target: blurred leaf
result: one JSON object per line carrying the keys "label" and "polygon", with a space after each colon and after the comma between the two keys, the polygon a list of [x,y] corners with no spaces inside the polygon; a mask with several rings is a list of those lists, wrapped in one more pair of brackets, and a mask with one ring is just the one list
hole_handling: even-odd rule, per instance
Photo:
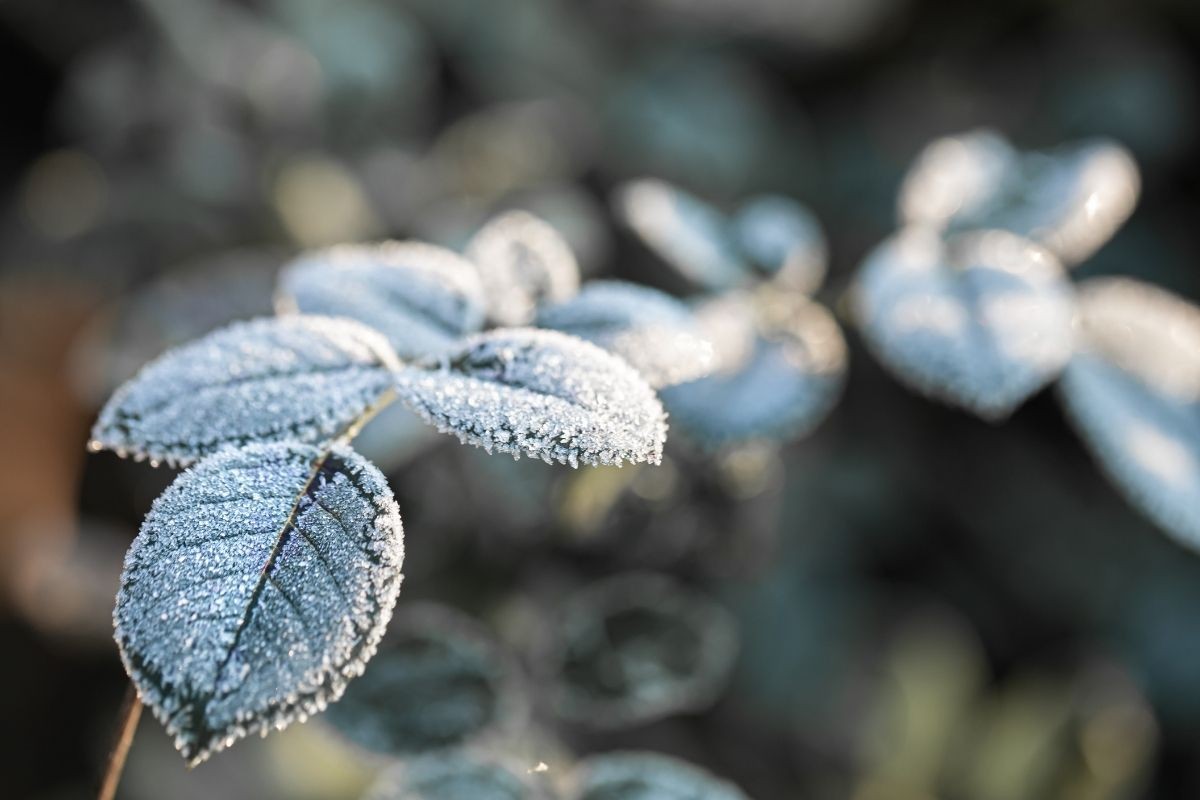
{"label": "blurred leaf", "polygon": [[747,796],[733,785],[685,761],[653,753],[617,752],[593,756],[580,762],[573,774],[570,789],[566,795],[569,800],[748,800]]}
{"label": "blurred leaf", "polygon": [[530,771],[491,757],[455,750],[444,755],[429,755],[406,760],[387,769],[364,796],[362,800],[537,800],[550,797],[547,793],[540,791],[530,776]]}
{"label": "blurred leaf", "polygon": [[732,229],[742,250],[753,265],[776,280],[782,287],[811,295],[819,289],[825,277],[828,257],[826,242],[818,221],[805,207],[790,198],[779,195],[760,195],[746,200],[733,217]]}

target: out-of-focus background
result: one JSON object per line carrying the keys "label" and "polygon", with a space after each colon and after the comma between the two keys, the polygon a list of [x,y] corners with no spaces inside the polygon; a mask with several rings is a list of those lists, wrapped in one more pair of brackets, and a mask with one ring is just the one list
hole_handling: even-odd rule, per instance
{"label": "out-of-focus background", "polygon": [[[0,58],[5,73],[0,174],[0,796],[22,798],[85,798],[95,789],[126,680],[111,637],[111,609],[123,555],[149,505],[175,473],[86,451],[87,431],[104,398],[148,358],[232,319],[270,312],[273,271],[296,251],[334,242],[398,237],[459,246],[494,212],[529,208],[563,232],[587,276],[616,276],[679,292],[671,274],[612,217],[610,191],[624,180],[649,175],[672,181],[723,208],[756,191],[789,194],[814,211],[829,240],[830,276],[818,297],[838,313],[859,260],[895,227],[896,190],[912,159],[932,138],[987,125],[1032,149],[1101,134],[1122,142],[1139,162],[1143,194],[1131,219],[1077,275],[1129,274],[1200,299],[1200,162],[1196,142],[1200,79],[1200,7],[1191,0],[1112,2],[881,0],[340,0],[10,0],[0,4]],[[400,604],[429,599],[470,611],[536,671],[538,615],[572,589],[629,569],[663,571],[711,596],[732,614],[741,640],[730,680],[710,706],[601,733],[546,721],[561,747],[579,754],[627,747],[673,753],[737,783],[754,798],[851,798],[855,800],[1200,797],[1200,556],[1173,543],[1125,503],[1092,463],[1047,391],[996,426],[914,396],[883,372],[848,322],[849,380],[837,409],[811,436],[708,460],[672,451],[658,470],[577,472],[485,455],[448,438],[406,437],[369,455],[387,472],[406,520],[406,578]],[[189,773],[156,722],[143,719],[120,796],[126,798],[353,798],[379,766],[315,722],[237,746]]]}

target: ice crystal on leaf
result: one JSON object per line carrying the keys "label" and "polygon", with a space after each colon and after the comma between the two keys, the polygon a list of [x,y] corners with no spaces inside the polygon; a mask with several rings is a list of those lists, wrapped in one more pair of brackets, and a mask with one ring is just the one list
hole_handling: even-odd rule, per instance
{"label": "ice crystal on leaf", "polygon": [[747,200],[733,217],[732,230],[742,250],[753,265],[776,281],[780,286],[809,294],[819,289],[824,279],[827,265],[827,246],[817,220],[804,206],[788,197],[776,195],[763,195]]}
{"label": "ice crystal on leaf", "polygon": [[1072,352],[1072,291],[1055,256],[1033,243],[1002,230],[959,235],[945,242],[932,229],[906,229],[880,245],[864,262],[855,291],[855,311],[868,345],[887,369],[915,390],[993,420],[1007,416],[1029,396],[1056,377]]}
{"label": "ice crystal on leaf", "polygon": [[541,309],[537,318],[537,325],[578,336],[622,357],[640,373],[652,387],[668,386],[702,377],[710,371],[713,359],[713,346],[702,335],[687,305],[655,289],[618,281],[594,281],[587,284],[577,296],[568,301]]}
{"label": "ice crystal on leaf", "polygon": [[571,776],[571,786],[566,796],[570,800],[749,800],[748,796],[735,786],[685,761],[649,752],[612,752],[588,758],[578,764]]}
{"label": "ice crystal on leaf", "polygon": [[508,764],[503,760],[467,751],[454,751],[448,753],[411,758],[390,767],[381,773],[361,800],[538,800],[549,797],[532,784],[528,768]]}
{"label": "ice crystal on leaf", "polygon": [[184,465],[226,447],[266,441],[297,440],[312,443],[326,442],[342,435],[390,388],[392,371],[399,366],[393,350],[381,335],[352,320],[310,316],[288,316],[233,324],[187,345],[171,350],[142,369],[138,375],[116,392],[102,411],[92,433],[92,449],[109,448],[120,454]]}
{"label": "ice crystal on leaf", "polygon": [[349,317],[366,324],[385,335],[402,359],[414,359],[439,352],[463,336],[481,329],[485,311],[482,285],[472,264],[450,250],[419,242],[387,242],[373,245],[342,245],[305,254],[291,263],[280,275],[278,305],[281,311],[298,310],[305,313]]}
{"label": "ice crystal on leaf", "polygon": [[318,712],[337,699],[374,652],[388,622],[400,587],[403,541],[399,511],[382,474],[350,449],[338,446],[328,451],[294,441],[224,450],[185,472],[156,500],[127,556],[114,614],[115,636],[125,665],[141,697],[167,729],[184,757],[193,765],[250,733],[265,733]]}
{"label": "ice crystal on leaf", "polygon": [[389,756],[431,752],[502,739],[522,727],[528,716],[527,698],[516,663],[470,618],[445,606],[418,605],[405,608],[393,619],[375,657],[363,675],[324,718],[349,740],[368,750]]}
{"label": "ice crystal on leaf", "polygon": [[1101,278],[1081,283],[1078,302],[1079,346],[1060,382],[1060,395],[1071,419],[1097,461],[1127,498],[1163,529],[1192,548],[1200,548],[1200,309],[1161,289],[1129,279]]}
{"label": "ice crystal on leaf", "polygon": [[659,463],[666,432],[665,416],[658,398],[637,372],[623,360],[590,343],[556,331],[517,328],[493,330],[470,338],[429,369],[405,368],[395,377],[399,397],[442,432],[454,433],[466,443],[519,456],[523,454],[572,466],[647,462]]}
{"label": "ice crystal on leaf", "polygon": [[539,304],[560,302],[574,295],[579,286],[579,268],[570,247],[556,229],[547,222],[525,211],[510,211],[492,219],[471,238],[465,253],[475,264],[484,288],[489,318],[501,325],[524,325],[531,321]]}

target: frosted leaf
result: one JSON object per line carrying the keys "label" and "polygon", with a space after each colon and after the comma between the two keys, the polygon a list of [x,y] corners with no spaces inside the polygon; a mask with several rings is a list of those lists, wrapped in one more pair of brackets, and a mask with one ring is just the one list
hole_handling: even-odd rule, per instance
{"label": "frosted leaf", "polygon": [[1140,191],[1140,178],[1136,163],[1124,147],[1102,139],[1066,145],[1047,152],[1019,153],[993,132],[979,131],[935,141],[920,155],[906,178],[900,194],[900,218],[906,224],[922,224],[958,230],[998,228],[1029,238],[1054,253],[1067,266],[1079,264],[1107,242],[1133,211]]}
{"label": "frosted leaf", "polygon": [[643,724],[671,715],[706,708],[714,702],[727,683],[739,643],[733,620],[723,608],[667,577],[646,573],[633,573],[602,580],[571,596],[555,626],[547,633],[552,643],[543,664],[548,673],[548,696],[556,715],[573,723],[597,729],[613,729]]}
{"label": "frosted leaf", "polygon": [[1200,549],[1200,308],[1156,287],[1120,277],[1089,280],[1080,285],[1078,304],[1078,349],[1064,373],[1058,389],[1069,416],[1098,463],[1129,501],[1162,528],[1188,546]]}
{"label": "frosted leaf", "polygon": [[594,281],[587,284],[577,296],[563,303],[542,308],[536,318],[539,326],[578,336],[622,357],[641,374],[652,387],[661,387],[693,380],[709,373],[713,359],[713,346],[702,335],[688,307],[668,294],[649,288],[619,281]]}
{"label": "frosted leaf", "polygon": [[787,288],[811,294],[819,289],[825,277],[828,257],[826,242],[816,218],[801,204],[787,197],[776,195],[762,195],[746,201],[733,218],[733,231],[742,250],[752,264]]}
{"label": "frosted leaf", "polygon": [[550,797],[537,787],[531,779],[530,770],[499,759],[466,751],[454,751],[443,754],[420,756],[393,765],[381,773],[361,800],[536,800]]}
{"label": "frosted leaf", "polygon": [[393,372],[399,365],[391,348],[381,335],[352,320],[310,316],[289,316],[232,324],[192,343],[169,351],[148,365],[113,395],[101,412],[92,432],[92,449],[110,448],[119,454],[183,465],[224,448],[260,441],[298,440],[311,443],[326,442],[343,435],[390,387]]}
{"label": "frosted leaf", "polygon": [[523,454],[573,466],[648,462],[659,463],[666,432],[665,416],[658,398],[637,372],[624,361],[587,342],[556,331],[516,328],[491,331],[470,338],[432,369],[405,368],[395,377],[398,396],[439,431],[456,434],[462,442],[518,456]]}
{"label": "frosted leaf", "polygon": [[463,336],[480,330],[484,320],[483,288],[473,265],[450,250],[421,242],[387,242],[371,245],[341,245],[305,254],[291,263],[281,274],[277,304],[280,310],[346,317],[360,321],[385,335],[402,359],[416,359],[445,349]]}
{"label": "frosted leaf", "polygon": [[570,800],[749,800],[748,796],[735,786],[688,762],[651,752],[613,752],[590,757],[580,762],[572,773],[569,790],[565,796]]}
{"label": "frosted leaf", "polygon": [[1001,230],[956,236],[946,243],[932,229],[907,229],[885,241],[865,259],[855,291],[855,313],[868,346],[890,373],[919,392],[994,421],[1008,416],[1028,397],[1055,378],[1072,354],[1072,292],[1055,257],[1031,242]]}
{"label": "frosted leaf", "polygon": [[802,435],[816,427],[834,407],[844,385],[847,362],[846,345],[837,323],[824,307],[795,293],[762,292],[756,299],[738,294],[719,297],[697,310],[709,338],[717,347],[717,369],[711,375],[689,383],[667,388],[660,393],[673,425],[694,442],[712,448],[753,440],[774,440]]}
{"label": "frosted leaf", "polygon": [[553,226],[528,212],[516,210],[495,217],[476,233],[468,243],[466,254],[476,265],[484,288],[489,319],[506,326],[523,325],[531,321],[538,305],[563,301],[575,294],[579,286],[579,267],[569,246]]}
{"label": "frosted leaf", "polygon": [[728,227],[728,221],[721,212],[682,190],[657,179],[639,179],[625,184],[617,190],[613,200],[615,214],[655,253],[687,280],[706,289],[717,291],[741,285],[749,280],[750,270],[742,261]]}
{"label": "frosted leaf", "polygon": [[353,451],[339,446],[328,452],[295,441],[224,450],[181,474],[154,504],[127,555],[114,615],[115,635],[123,660],[142,700],[166,727],[183,756],[193,765],[251,733],[265,733],[319,712],[336,700],[374,652],[388,622],[400,587],[403,541],[399,511],[382,474]]}
{"label": "frosted leaf", "polygon": [[528,711],[527,699],[516,664],[472,619],[447,607],[419,605],[402,609],[393,620],[372,664],[324,719],[349,740],[374,753],[404,755],[437,751],[509,736],[526,722]]}

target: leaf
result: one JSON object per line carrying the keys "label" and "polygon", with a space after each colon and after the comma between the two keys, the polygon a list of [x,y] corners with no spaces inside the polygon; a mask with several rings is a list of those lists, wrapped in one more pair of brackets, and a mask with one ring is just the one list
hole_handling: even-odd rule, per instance
{"label": "leaf", "polygon": [[392,755],[423,753],[507,738],[524,725],[528,716],[527,698],[516,664],[470,617],[444,606],[421,605],[405,608],[392,622],[369,669],[352,685],[338,704],[324,718],[349,740],[370,751]]}
{"label": "leaf", "polygon": [[712,704],[727,684],[737,650],[738,635],[730,614],[710,600],[661,575],[631,572],[592,584],[569,599],[556,624],[548,632],[551,644],[544,661],[550,701],[557,715],[573,723],[595,729],[615,729],[648,723],[675,714],[704,709]]}
{"label": "leaf", "polygon": [[643,242],[679,274],[692,283],[708,290],[719,291],[745,284],[750,276],[749,269],[742,261],[728,228],[728,220],[716,209],[678,188],[657,179],[641,179],[626,183],[617,190],[613,202],[615,213]]}
{"label": "leaf", "polygon": [[570,791],[566,795],[569,800],[749,800],[748,796],[733,785],[688,762],[651,752],[612,752],[588,758],[579,763],[572,774]]}
{"label": "leaf", "polygon": [[576,296],[568,301],[541,309],[537,318],[538,326],[578,336],[622,357],[655,388],[693,380],[709,372],[713,359],[713,345],[702,336],[689,308],[671,296],[653,289],[619,281],[592,281]]}
{"label": "leaf", "polygon": [[816,427],[835,406],[845,380],[847,350],[840,330],[828,310],[800,295],[767,290],[754,297],[734,293],[716,298],[698,309],[707,338],[718,346],[717,367],[713,374],[693,382],[664,389],[660,394],[675,427],[696,443],[713,448],[754,440],[775,440],[802,435]]}
{"label": "leaf", "polygon": [[560,302],[574,295],[579,286],[579,267],[569,246],[559,233],[547,222],[525,211],[513,210],[495,217],[476,233],[468,244],[466,254],[476,265],[485,293],[489,318],[502,326],[525,325],[531,321],[538,305],[544,302]]}
{"label": "leaf", "polygon": [[465,335],[479,331],[484,321],[485,306],[482,285],[473,265],[452,251],[433,245],[412,241],[362,245],[341,245],[308,253],[293,261],[281,274],[277,304],[281,310],[353,318],[384,334],[402,359],[415,359],[444,350]]}
{"label": "leaf", "polygon": [[91,450],[110,449],[120,454],[177,464],[186,464],[226,447],[266,441],[297,440],[312,443],[328,442],[347,433],[389,389],[393,371],[399,367],[394,352],[383,337],[353,320],[308,316],[260,319],[228,326],[190,344],[171,350],[142,369],[137,376],[116,392],[100,414],[92,433]]}
{"label": "leaf", "polygon": [[465,443],[518,456],[523,454],[569,465],[659,462],[666,433],[665,415],[655,393],[627,363],[591,344],[555,331],[516,328],[490,331],[465,340],[458,351],[445,355],[433,370],[405,368],[395,377],[398,396],[439,431],[455,434]]}
{"label": "leaf", "polygon": [[529,769],[494,758],[465,751],[453,751],[445,754],[429,755],[405,760],[386,769],[364,796],[362,800],[532,800],[549,797],[546,793],[540,791],[529,778]]}
{"label": "leaf", "polygon": [[752,264],[785,287],[811,295],[819,289],[825,277],[828,254],[825,240],[817,220],[804,206],[788,197],[777,195],[761,195],[745,202],[734,217],[732,228],[740,247]]}
{"label": "leaf", "polygon": [[1136,163],[1124,147],[1108,140],[1091,140],[1062,146],[1051,151],[1021,153],[992,131],[979,130],[934,141],[920,154],[905,179],[900,196],[900,216],[903,223],[935,226],[957,231],[990,228],[1007,230],[1044,246],[1069,267],[1084,261],[1109,239],[1132,213],[1140,191],[1140,177]]}
{"label": "leaf", "polygon": [[1200,548],[1200,308],[1162,289],[1126,278],[1099,278],[1080,284],[1078,303],[1079,347],[1062,377],[1059,390],[1069,418],[1099,464],[1128,500],[1168,533],[1189,547]]}
{"label": "leaf", "polygon": [[893,375],[917,391],[990,420],[999,420],[1011,414],[1024,400],[1056,377],[1071,355],[1073,299],[1057,258],[1033,243],[1000,230],[961,235],[945,242],[931,229],[907,229],[885,241],[864,260],[855,291],[855,313],[869,348]]}
{"label": "leaf", "polygon": [[114,615],[115,635],[125,665],[141,697],[167,729],[189,764],[196,764],[248,734],[278,729],[318,712],[337,699],[374,652],[389,619],[400,587],[404,542],[398,508],[382,474],[350,449],[338,446],[329,451],[292,441],[225,450],[185,472],[156,500],[126,558]]}

